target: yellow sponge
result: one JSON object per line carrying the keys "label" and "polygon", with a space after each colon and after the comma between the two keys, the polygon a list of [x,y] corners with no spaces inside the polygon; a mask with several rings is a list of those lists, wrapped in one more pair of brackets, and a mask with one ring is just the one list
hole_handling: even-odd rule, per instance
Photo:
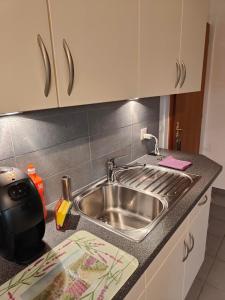
{"label": "yellow sponge", "polygon": [[63,226],[66,216],[68,213],[71,207],[72,203],[72,202],[65,200],[63,200],[58,209],[56,213],[56,222],[57,226],[63,227]]}

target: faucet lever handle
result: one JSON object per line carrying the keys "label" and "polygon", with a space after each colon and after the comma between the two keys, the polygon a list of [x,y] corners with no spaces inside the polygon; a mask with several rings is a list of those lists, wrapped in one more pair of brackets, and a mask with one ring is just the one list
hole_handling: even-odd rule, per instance
{"label": "faucet lever handle", "polygon": [[117,156],[116,156],[108,160],[109,163],[110,161],[113,165],[113,166],[117,165],[115,163],[115,160],[125,157],[129,156],[127,155],[129,154],[123,154],[125,155]]}

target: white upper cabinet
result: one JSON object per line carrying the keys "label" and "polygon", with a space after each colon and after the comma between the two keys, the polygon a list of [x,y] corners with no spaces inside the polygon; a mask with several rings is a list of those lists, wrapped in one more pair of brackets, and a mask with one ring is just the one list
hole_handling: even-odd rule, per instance
{"label": "white upper cabinet", "polygon": [[201,90],[201,85],[203,65],[205,40],[207,20],[208,14],[208,0],[183,0],[183,14],[182,23],[181,46],[181,50],[180,59],[181,65],[183,61],[186,71],[184,68],[184,82],[180,92],[184,93],[187,92],[197,91]]}
{"label": "white upper cabinet", "polygon": [[208,12],[208,1],[204,0],[174,0],[168,1],[160,0],[156,1],[150,0],[140,0],[139,15],[140,22],[139,23],[139,76],[138,93],[139,97],[155,96],[197,91],[201,89],[201,84],[203,64],[206,27]]}
{"label": "white upper cabinet", "polygon": [[[12,0],[2,0],[0,3],[0,33],[1,37],[0,58],[0,114],[5,113],[49,108],[58,106],[57,99],[54,72],[52,62],[52,51],[47,6],[45,0],[22,0],[18,1]],[[38,35],[40,36],[38,43]]]}
{"label": "white upper cabinet", "polygon": [[132,98],[137,96],[137,58],[138,47],[137,43],[138,37],[138,0],[100,0],[96,1],[92,0],[49,0],[50,17],[53,41],[58,89],[59,102],[60,106],[69,106],[83,104],[127,99]]}
{"label": "white upper cabinet", "polygon": [[148,97],[195,91],[200,90],[201,84],[208,5],[206,0],[104,0],[1,0],[0,5],[0,32],[1,36],[0,59],[0,114],[13,112],[52,108],[59,106],[69,106],[101,102],[122,100],[138,97]]}
{"label": "white upper cabinet", "polygon": [[140,32],[139,45],[140,49],[139,54],[139,89],[138,93],[139,97],[167,95],[176,93],[177,79],[177,68],[176,64],[179,60],[181,25],[181,18],[182,4],[181,0],[173,0],[169,1],[161,0],[140,0],[139,16],[140,20]]}

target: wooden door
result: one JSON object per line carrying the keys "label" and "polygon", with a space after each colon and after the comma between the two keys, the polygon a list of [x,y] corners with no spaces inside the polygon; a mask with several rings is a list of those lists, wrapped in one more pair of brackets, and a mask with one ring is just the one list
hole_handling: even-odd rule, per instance
{"label": "wooden door", "polygon": [[199,153],[201,130],[202,116],[204,95],[208,53],[209,35],[210,28],[208,24],[207,27],[205,47],[202,81],[201,90],[200,92],[187,93],[171,96],[170,109],[170,122],[169,145],[169,149],[193,153]]}
{"label": "wooden door", "polygon": [[209,193],[207,193],[207,200],[204,196],[199,202],[198,205],[200,205],[200,209],[198,213],[193,220],[191,220],[189,231],[188,235],[186,239],[190,243],[193,248],[189,255],[185,265],[184,291],[183,298],[185,298],[189,290],[190,289],[195,278],[198,273],[201,266],[205,258],[206,242],[208,226],[209,213],[210,207],[210,203],[211,199],[210,198]]}
{"label": "wooden door", "polygon": [[[19,1],[9,0],[0,1],[0,34],[1,38],[0,57],[0,98],[0,113],[5,113],[32,110],[49,108],[58,106],[53,65],[49,23],[48,16],[47,5],[45,0],[21,0]],[[44,92],[47,79],[44,66],[42,53],[37,39],[39,34],[45,47],[47,53],[49,57],[51,72],[51,82],[48,97]]]}
{"label": "wooden door", "polygon": [[208,16],[208,1],[204,0],[183,0],[183,12],[182,23],[181,44],[181,48],[180,61],[185,63],[186,69],[186,78],[182,87],[179,91],[181,93],[185,93],[189,92],[200,91],[201,87],[202,72],[203,64],[204,52],[205,38],[206,28]]}
{"label": "wooden door", "polygon": [[181,26],[182,0],[176,0],[169,1],[159,0],[155,1],[153,0],[140,0],[140,36],[139,45],[140,49],[139,54],[139,90],[138,95],[141,97],[164,95],[174,94],[177,91],[175,87],[177,78],[176,62],[179,61]]}
{"label": "wooden door", "polygon": [[[137,74],[138,6],[138,0],[100,0],[96,1],[90,0],[49,0],[50,15],[53,41],[58,88],[59,100],[60,106],[67,106],[126,99],[137,97]],[[74,64],[74,79],[70,80],[72,76],[72,68],[69,74],[67,55],[71,56],[69,61]],[[70,93],[68,93],[69,82],[72,82]],[[67,54],[65,51],[65,40],[67,44]]]}

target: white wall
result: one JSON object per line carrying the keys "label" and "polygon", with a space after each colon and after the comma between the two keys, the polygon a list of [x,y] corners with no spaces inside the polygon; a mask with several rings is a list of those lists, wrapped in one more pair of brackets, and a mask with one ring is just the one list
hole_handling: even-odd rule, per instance
{"label": "white wall", "polygon": [[200,152],[220,163],[224,168],[223,172],[216,181],[214,185],[215,187],[225,189],[225,0],[210,0],[210,8],[209,23],[211,24],[210,43],[207,75],[206,88],[203,117],[201,144]]}
{"label": "white wall", "polygon": [[161,148],[168,149],[168,145],[169,129],[169,120],[170,96],[161,96],[160,99],[160,110],[159,129],[159,147]]}

